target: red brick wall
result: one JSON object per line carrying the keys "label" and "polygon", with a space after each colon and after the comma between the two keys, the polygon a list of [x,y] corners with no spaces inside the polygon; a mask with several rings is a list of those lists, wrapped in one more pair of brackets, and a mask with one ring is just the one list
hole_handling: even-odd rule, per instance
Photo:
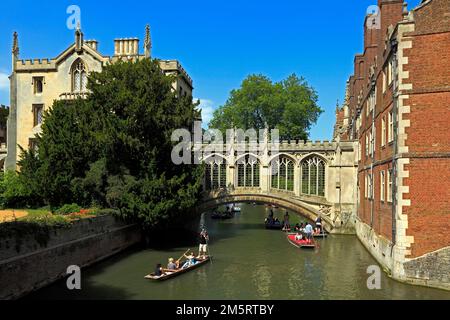
{"label": "red brick wall", "polygon": [[410,126],[405,129],[407,136],[407,144],[409,153],[416,154],[421,154],[434,155],[445,152],[450,153],[450,91],[442,92],[422,94],[411,94],[409,99],[405,101],[405,105],[410,105],[411,113],[403,117],[410,120]]}
{"label": "red brick wall", "polygon": [[412,245],[411,257],[416,257],[443,247],[450,246],[450,159],[441,158],[443,159],[410,159],[410,165],[406,166],[409,173],[410,178],[404,178],[404,182],[409,186],[409,193],[403,197],[411,200],[411,206],[403,208],[403,213],[408,215],[408,224],[407,235],[414,236],[414,242]]}
{"label": "red brick wall", "polygon": [[[415,237],[411,248],[413,257],[450,245],[450,177],[450,100],[450,2],[446,0],[434,0],[414,11],[415,31],[408,35],[413,42],[412,49],[405,49],[403,53],[408,57],[408,64],[404,66],[404,71],[409,71],[409,79],[403,79],[403,83],[412,83],[414,89],[405,92],[410,98],[404,101],[404,105],[409,105],[411,112],[402,117],[410,120],[410,127],[406,128],[407,138],[406,143],[410,152],[403,157],[411,157],[410,164],[405,169],[409,171],[409,178],[403,180],[403,185],[410,187],[410,193],[403,195],[404,199],[411,199],[411,207],[403,207],[403,213],[408,215],[408,224],[407,234]],[[350,105],[353,114],[357,106],[358,96],[362,92],[361,127],[358,134],[362,154],[358,173],[360,205],[358,209],[358,217],[367,224],[371,224],[371,206],[373,202],[373,228],[376,233],[391,240],[392,228],[392,205],[387,201],[388,179],[387,172],[392,165],[393,147],[388,141],[388,113],[393,107],[393,94],[391,85],[383,94],[383,82],[382,69],[389,55],[389,45],[386,52],[384,41],[389,25],[394,26],[403,19],[402,10],[402,0],[379,0],[378,4],[381,9],[381,28],[375,36],[366,30],[364,37],[364,52],[354,58],[354,76],[350,77]],[[369,68],[373,64],[375,51],[378,55],[377,62],[376,79],[377,91],[375,116],[376,136],[374,175],[374,201],[365,198],[365,177],[373,160],[365,155],[366,134],[372,129],[372,114],[366,115],[366,101],[368,90]],[[381,201],[380,170],[385,170],[385,200]],[[383,116],[386,121],[386,145],[381,147],[381,134]],[[359,74],[359,62],[364,60],[364,74]],[[377,47],[371,47],[373,38],[378,40]]]}
{"label": "red brick wall", "polygon": [[405,178],[403,182],[409,187],[409,193],[404,195],[404,199],[410,199],[412,205],[403,208],[403,213],[408,215],[408,224],[407,235],[414,236],[414,242],[411,247],[411,257],[417,257],[427,253],[450,245],[450,108],[450,17],[450,2],[446,0],[435,0],[421,7],[414,12],[415,24],[415,30],[410,34],[413,48],[403,51],[408,58],[408,64],[404,66],[404,70],[409,72],[409,78],[404,81],[412,84],[412,90],[408,92],[410,98],[403,103],[410,106],[410,113],[404,116],[410,120],[410,127],[406,128],[407,137],[406,144],[408,148],[411,163],[406,168],[409,172],[409,178]]}

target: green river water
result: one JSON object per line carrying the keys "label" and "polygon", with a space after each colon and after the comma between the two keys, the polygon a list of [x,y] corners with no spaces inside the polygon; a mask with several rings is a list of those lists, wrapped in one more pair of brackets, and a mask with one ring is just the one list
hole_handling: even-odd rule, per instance
{"label": "green river water", "polygon": [[[214,257],[212,262],[195,270],[163,282],[154,282],[143,279],[158,262],[165,264],[168,257],[177,258],[189,248],[198,250],[196,243],[163,249],[134,248],[82,270],[82,289],[77,291],[68,291],[65,281],[60,281],[29,295],[28,299],[195,299],[201,300],[208,299],[345,299],[450,299],[450,292],[405,284],[392,280],[382,273],[381,290],[368,290],[367,285],[367,267],[377,264],[355,236],[332,235],[326,239],[318,240],[319,246],[316,250],[299,249],[289,244],[283,231],[265,230],[263,223],[264,218],[268,213],[265,207],[242,203],[242,211],[230,220],[220,221],[212,220],[207,213],[205,220],[210,236],[210,252]],[[291,212],[291,223],[305,220]],[[275,215],[282,219],[284,212],[275,208]]]}

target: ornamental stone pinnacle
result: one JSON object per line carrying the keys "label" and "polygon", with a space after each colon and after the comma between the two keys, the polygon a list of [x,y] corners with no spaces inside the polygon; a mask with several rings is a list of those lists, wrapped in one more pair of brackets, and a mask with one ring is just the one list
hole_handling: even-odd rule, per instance
{"label": "ornamental stone pinnacle", "polygon": [[16,32],[14,32],[13,37],[13,42],[12,53],[16,56],[20,55],[19,54],[19,50],[18,37],[18,33]]}

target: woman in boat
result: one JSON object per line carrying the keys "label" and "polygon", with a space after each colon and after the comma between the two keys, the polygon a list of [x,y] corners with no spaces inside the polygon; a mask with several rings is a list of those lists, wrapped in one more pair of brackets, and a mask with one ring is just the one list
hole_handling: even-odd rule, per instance
{"label": "woman in boat", "polygon": [[297,233],[295,236],[295,240],[298,241],[302,240],[303,239],[303,235],[301,233]]}
{"label": "woman in boat", "polygon": [[169,258],[169,262],[167,266],[167,269],[171,271],[176,271],[174,270],[178,269],[176,263],[175,265],[174,260],[173,258]]}
{"label": "woman in boat", "polygon": [[157,264],[155,270],[154,275],[158,277],[163,275],[164,274],[163,269],[161,264],[159,264],[161,263]]}
{"label": "woman in boat", "polygon": [[195,256],[193,252],[192,252],[188,255],[183,255],[185,256],[187,260],[184,264],[182,268],[183,269],[185,269],[194,265],[197,263]]}

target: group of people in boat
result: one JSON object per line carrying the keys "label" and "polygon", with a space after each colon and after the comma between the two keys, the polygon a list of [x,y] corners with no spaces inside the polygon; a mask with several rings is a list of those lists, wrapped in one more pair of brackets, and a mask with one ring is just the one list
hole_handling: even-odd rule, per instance
{"label": "group of people in boat", "polygon": [[[167,268],[163,268],[161,263],[157,264],[153,275],[158,277],[166,274],[176,272],[180,270],[186,269],[200,262],[200,261],[205,260],[208,255],[207,253],[208,247],[209,236],[205,228],[203,228],[199,236],[199,253],[196,257],[192,250],[189,254],[185,253],[176,262],[173,258],[169,258],[168,261]],[[186,259],[182,265],[180,262],[183,257]]]}
{"label": "group of people in boat", "polygon": [[294,227],[294,232],[296,232],[295,240],[299,241],[303,239],[310,240],[312,239],[314,235],[319,235],[323,233],[322,224],[322,220],[320,216],[315,220],[315,227],[314,227],[308,222],[297,223]]}
{"label": "group of people in boat", "polygon": [[274,213],[272,209],[270,209],[270,211],[269,215],[265,220],[265,224],[268,225],[278,225],[283,226],[283,230],[288,227],[290,227],[289,220],[289,215],[287,211],[282,222],[276,217],[274,219]]}

